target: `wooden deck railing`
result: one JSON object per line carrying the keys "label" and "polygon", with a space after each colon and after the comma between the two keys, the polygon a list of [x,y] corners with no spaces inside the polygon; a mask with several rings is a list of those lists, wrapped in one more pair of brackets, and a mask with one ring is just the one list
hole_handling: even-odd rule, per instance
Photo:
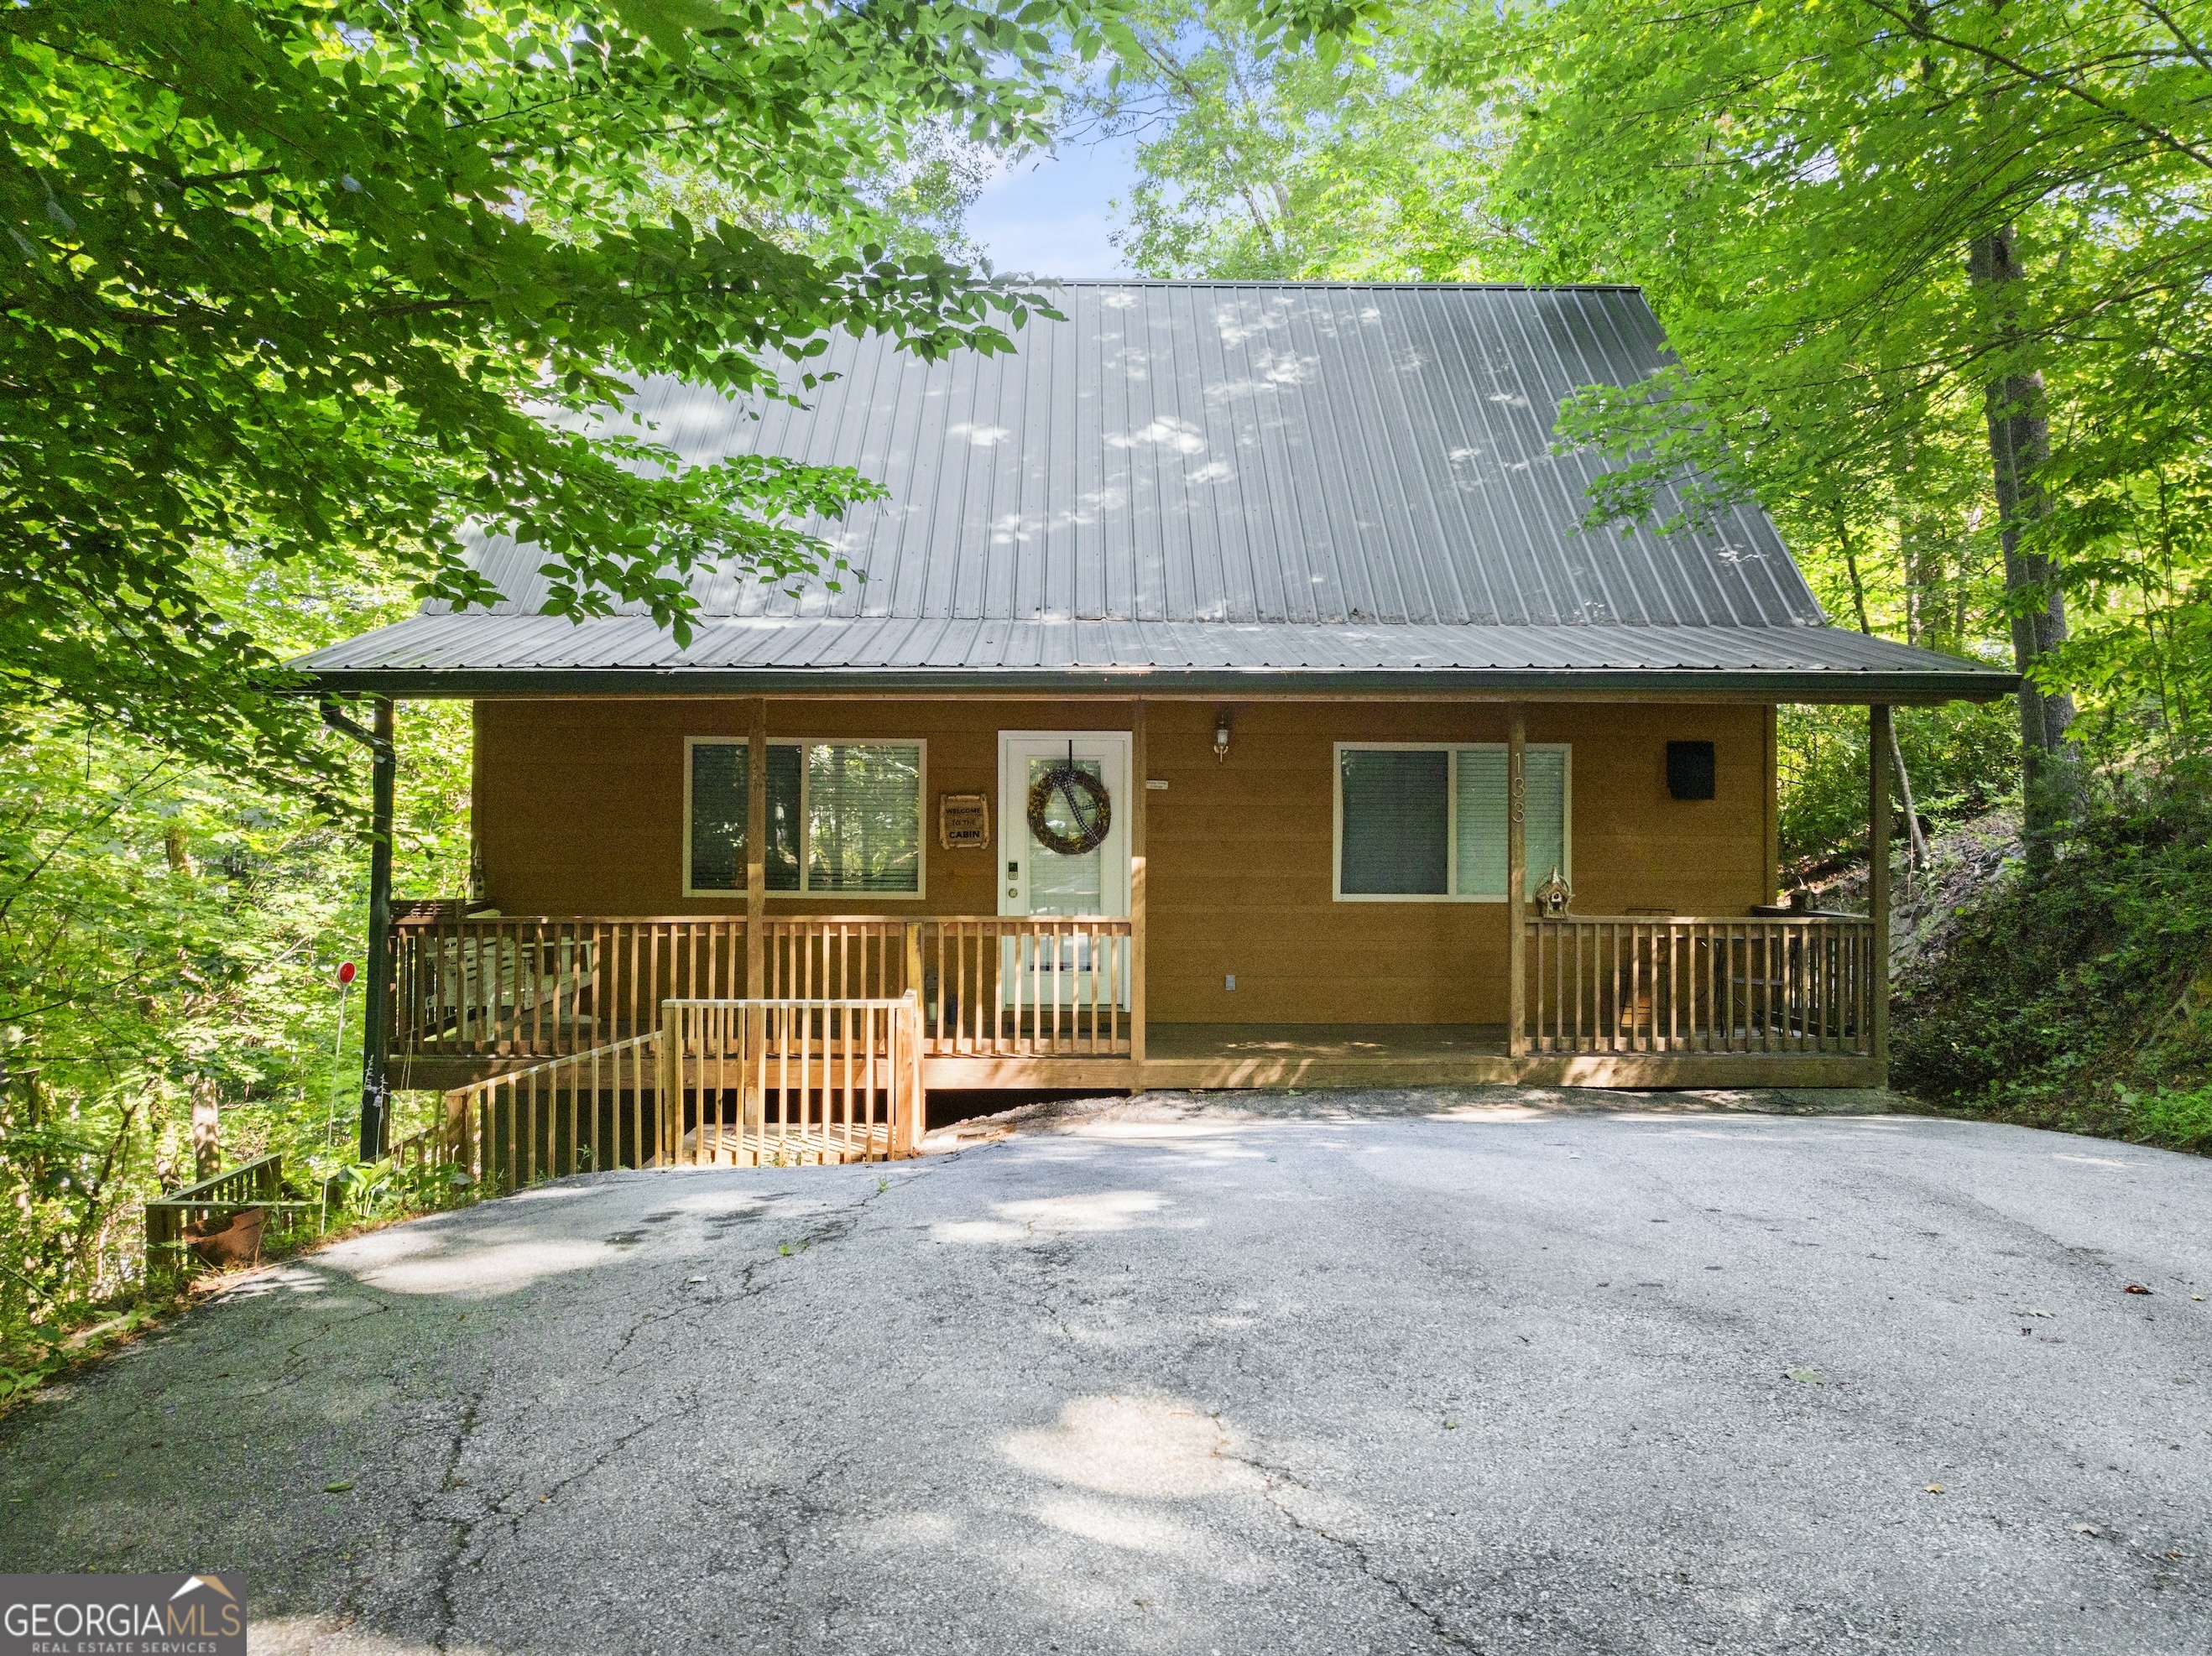
{"label": "wooden deck railing", "polygon": [[617,1041],[483,1080],[447,1094],[447,1122],[426,1147],[428,1158],[466,1168],[482,1195],[511,1192],[549,1179],[581,1172],[651,1165],[659,1140],[659,1035],[657,1032]]}
{"label": "wooden deck railing", "polygon": [[462,917],[446,904],[394,924],[392,1052],[399,1056],[531,1057],[580,1053],[656,1029],[659,1002],[672,997],[715,997],[743,992],[744,921],[721,918]]}
{"label": "wooden deck railing", "polygon": [[395,1148],[393,1157],[466,1169],[479,1195],[506,1193],[574,1173],[621,1168],[777,1163],[785,1165],[911,1156],[924,1125],[917,999],[908,994],[897,998],[666,1000],[656,1030],[476,1082],[447,1094],[446,1119]]}
{"label": "wooden deck railing", "polygon": [[[394,925],[392,1054],[402,1065],[410,1058],[526,1059],[578,1054],[653,1032],[662,1001],[746,998],[746,919],[719,917],[465,917],[450,903],[422,905]],[[921,1005],[923,1050],[927,1056],[1124,1056],[1129,1054],[1132,945],[1127,918],[791,916],[763,922],[761,998],[798,999],[895,999],[912,990]]]}
{"label": "wooden deck railing", "polygon": [[1885,992],[1870,919],[1825,916],[1749,919],[1571,916],[1527,920],[1527,1049],[1530,1053],[1813,1052],[1863,1055],[1873,1052],[1875,998]]}
{"label": "wooden deck railing", "polygon": [[215,1216],[258,1206],[289,1210],[304,1204],[284,1202],[281,1154],[269,1153],[144,1204],[145,1257],[149,1275],[164,1274],[185,1265],[184,1234],[187,1227],[202,1224]]}
{"label": "wooden deck railing", "polygon": [[927,1051],[932,1056],[1115,1056],[1132,1052],[1129,1014],[1132,921],[1123,917],[1066,918],[1033,917],[934,917],[915,923]]}
{"label": "wooden deck railing", "polygon": [[[884,917],[807,916],[769,918],[763,922],[763,985],[757,992],[765,998],[805,999],[895,999],[913,986],[907,980],[907,936],[911,922]],[[692,998],[715,998],[703,992]]]}
{"label": "wooden deck railing", "polygon": [[896,998],[766,998],[666,1002],[659,1049],[660,1095],[682,1101],[659,1119],[660,1165],[792,1165],[910,1156],[925,1126],[920,1008],[911,992]]}

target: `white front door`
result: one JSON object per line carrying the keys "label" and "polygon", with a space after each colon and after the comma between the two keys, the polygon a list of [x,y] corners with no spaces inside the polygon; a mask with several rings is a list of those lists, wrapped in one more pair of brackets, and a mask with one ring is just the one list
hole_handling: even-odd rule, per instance
{"label": "white front door", "polygon": [[[1001,732],[999,913],[1008,916],[1126,916],[1129,911],[1130,736],[1125,732]],[[1094,973],[1103,973],[1126,1007],[1129,964],[1126,940],[1103,944],[1096,959],[1088,936],[1007,939],[1001,950],[1002,999],[1006,1004],[1093,1004]],[[1032,788],[1069,761],[1103,785],[1109,806],[1107,833],[1096,847],[1071,856],[1038,841],[1032,829],[1030,804]],[[1046,824],[1058,833],[1076,829],[1077,809],[1088,810],[1089,798],[1079,792],[1073,805],[1062,790],[1042,801]],[[1110,947],[1117,959],[1102,957]]]}

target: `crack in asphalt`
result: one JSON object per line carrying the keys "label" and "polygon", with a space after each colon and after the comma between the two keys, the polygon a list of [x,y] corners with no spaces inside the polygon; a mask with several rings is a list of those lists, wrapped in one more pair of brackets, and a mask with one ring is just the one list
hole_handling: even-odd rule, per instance
{"label": "crack in asphalt", "polygon": [[[1577,1185],[1486,1139],[1438,1160],[1441,1128],[1392,1130],[1345,1177],[1315,1158],[1186,1162],[1134,1145],[1016,1147],[874,1215],[875,1171],[668,1180],[621,1205],[636,1250],[595,1249],[615,1218],[556,1204],[434,1251],[435,1272],[327,1299],[282,1289],[143,1344],[138,1364],[88,1377],[75,1403],[0,1426],[0,1551],[10,1568],[157,1568],[181,1535],[227,1537],[270,1604],[441,1656],[518,1639],[545,1604],[590,1600],[605,1648],[1034,1650],[1137,1643],[1251,1649],[1388,1647],[1450,1656],[1513,1648],[2032,1642],[2190,1649],[2207,1604],[2198,1377],[2209,1322],[2185,1186],[2067,1170],[2020,1187],[1971,1165],[1954,1172],[1977,1209],[1925,1191],[1937,1134],[1899,1135],[1888,1182],[1854,1178],[1863,1149],[1814,1162],[1795,1146],[1677,1146],[1635,1124],[1585,1134],[1630,1145],[1601,1184]],[[1745,1465],[1803,1467],[1808,1445],[1852,1471],[1808,1536],[1795,1478],[1743,1476]],[[1981,1340],[2031,1289],[2070,1343]],[[1644,1245],[1684,1286],[1638,1298],[1613,1267]],[[1851,1385],[1794,1388],[1765,1370],[1784,1346]],[[1118,1220],[1111,1200],[1140,1186],[1182,1206]],[[2052,1147],[2001,1140],[1996,1168],[2042,1168]],[[1244,1199],[1328,1198],[1337,1183],[1366,1208],[1245,1207]],[[2150,1269],[2159,1219],[2179,1237],[2162,1277]],[[1418,1422],[1432,1408],[1463,1430],[1431,1447]],[[1015,1218],[1063,1192],[1103,1207]],[[1709,1180],[1702,1236],[1677,1209]],[[2121,1299],[2123,1266],[2164,1297]],[[2036,1407],[1988,1415],[2008,1386]]]}
{"label": "crack in asphalt", "polygon": [[617,1359],[627,1353],[636,1338],[648,1327],[659,1322],[674,1320],[692,1307],[688,1303],[670,1303],[664,1308],[649,1307],[629,1325],[602,1362],[602,1368],[614,1373]]}
{"label": "crack in asphalt", "polygon": [[843,1521],[852,1515],[814,1493],[834,1471],[845,1471],[851,1456],[839,1453],[817,1464],[799,1484],[769,1483],[708,1504],[728,1509],[751,1535],[751,1550],[718,1549],[707,1558],[703,1574],[708,1579],[737,1576],[767,1562],[765,1579],[756,1577],[750,1603],[775,1635],[772,1647],[790,1649],[797,1647],[797,1623],[811,1613],[829,1623],[844,1605],[836,1598],[811,1612],[795,1603],[784,1590],[803,1562],[823,1562],[827,1550],[819,1544],[806,1545],[806,1532]]}
{"label": "crack in asphalt", "polygon": [[[755,1276],[762,1268],[793,1254],[846,1238],[857,1228],[859,1214],[878,1198],[907,1181],[903,1179],[883,1183],[855,1201],[825,1210],[835,1216],[828,1223],[801,1230],[789,1241],[779,1244],[775,1252],[757,1258],[742,1266],[735,1294],[719,1292],[700,1297],[683,1294],[689,1283],[673,1286],[672,1297],[659,1308],[647,1310],[631,1322],[602,1361],[602,1367],[611,1372],[640,1335],[659,1322],[680,1320],[729,1300],[744,1300],[769,1291],[774,1283],[755,1284]],[[763,1205],[739,1216],[712,1215],[704,1222],[713,1234],[705,1240],[719,1244],[734,1225],[754,1225],[775,1216],[774,1204],[793,1194],[788,1191],[767,1192],[758,1198]],[[669,1213],[647,1216],[648,1220],[665,1222],[678,1216]]]}
{"label": "crack in asphalt", "polygon": [[[480,1381],[463,1406],[435,1483],[412,1504],[416,1522],[442,1521],[449,1534],[433,1580],[439,1623],[430,1642],[434,1650],[450,1650],[462,1615],[455,1592],[463,1565],[483,1555],[477,1545],[479,1531],[485,1523],[499,1520],[509,1542],[519,1542],[524,1520],[571,1486],[603,1471],[629,1446],[654,1429],[695,1416],[703,1404],[695,1395],[678,1409],[655,1416],[605,1444],[586,1461],[540,1491],[538,1499],[516,1507],[511,1504],[526,1491],[519,1488],[474,1497],[474,1515],[439,1516],[428,1511],[431,1503],[456,1489],[455,1477],[479,1423],[490,1382]],[[649,1310],[624,1331],[624,1345],[648,1322],[663,1319],[659,1311]]]}
{"label": "crack in asphalt", "polygon": [[[1078,1336],[1064,1313],[1060,1301],[1074,1293],[1075,1247],[1067,1238],[1026,1240],[1017,1253],[1020,1262],[1028,1268],[1034,1306],[1072,1350],[1079,1344]],[[1034,1237],[1034,1220],[1026,1227]]]}
{"label": "crack in asphalt", "polygon": [[[1286,1469],[1228,1451],[1227,1436],[1216,1416],[1214,1423],[1224,1446],[1216,1453],[1259,1476],[1264,1502],[1299,1532],[1310,1535],[1346,1554],[1364,1576],[1386,1588],[1413,1614],[1428,1625],[1438,1643],[1452,1648],[1480,1653],[1485,1647],[1458,1633],[1438,1611],[1422,1600],[1403,1580],[1382,1568],[1364,1544],[1301,1516],[1280,1495],[1285,1485],[1311,1496],[1318,1493]],[[1076,1240],[1064,1235],[1042,1240],[1036,1235],[1042,1214],[1024,1222],[1024,1240],[1014,1255],[1026,1269],[1003,1274],[1028,1289],[1032,1308],[1055,1330],[1073,1355],[1083,1344],[1064,1313],[1062,1301],[1072,1297],[1085,1306],[1097,1304],[1078,1277]]]}
{"label": "crack in asphalt", "polygon": [[1260,1477],[1264,1502],[1285,1518],[1294,1530],[1316,1538],[1347,1553],[1364,1576],[1389,1589],[1408,1611],[1428,1623],[1437,1641],[1449,1647],[1479,1653],[1486,1648],[1456,1632],[1438,1611],[1420,1599],[1401,1580],[1378,1566],[1365,1544],[1302,1517],[1279,1494],[1285,1484],[1310,1496],[1320,1493],[1286,1469],[1224,1449],[1216,1451],[1222,1458],[1247,1468]]}
{"label": "crack in asphalt", "polygon": [[546,1486],[535,1501],[527,1502],[518,1510],[509,1511],[507,1504],[519,1490],[502,1495],[492,1505],[492,1511],[503,1520],[509,1540],[520,1541],[522,1523],[566,1489],[602,1471],[633,1443],[655,1431],[696,1417],[705,1406],[704,1399],[693,1393],[676,1407],[641,1423],[605,1444],[587,1462]]}
{"label": "crack in asphalt", "polygon": [[257,1400],[295,1384],[301,1376],[296,1367],[303,1362],[304,1348],[320,1343],[337,1331],[392,1312],[395,1308],[388,1301],[372,1295],[372,1302],[367,1310],[334,1322],[325,1322],[320,1329],[287,1346],[285,1358],[268,1384],[254,1390],[239,1389],[234,1395],[240,1400]]}
{"label": "crack in asphalt", "polygon": [[[439,1564],[434,1586],[440,1619],[431,1641],[434,1650],[447,1650],[459,1617],[453,1593],[457,1571],[473,1539],[477,1518],[447,1520],[451,1527],[447,1544]],[[423,1508],[430,1501],[455,1489],[454,1478],[477,1423],[479,1410],[488,1383],[479,1385],[462,1410],[435,1488],[416,1503],[415,1521],[425,1521]]]}
{"label": "crack in asphalt", "polygon": [[1024,1240],[1006,1253],[997,1275],[1009,1288],[1021,1294],[1031,1310],[1056,1332],[1071,1366],[1081,1364],[1085,1341],[1062,1309],[1062,1300],[1073,1300],[1084,1309],[1094,1308],[1100,1299],[1085,1295],[1078,1272],[1078,1238],[1064,1233],[1038,1236],[1037,1230],[1046,1216],[1038,1212],[1022,1220]]}
{"label": "crack in asphalt", "polygon": [[[449,1650],[462,1613],[455,1595],[461,1569],[473,1555],[481,1561],[478,1534],[484,1523],[496,1521],[510,1543],[520,1544],[525,1522],[565,1492],[604,1471],[635,1443],[657,1431],[695,1418],[706,1408],[708,1399],[695,1391],[668,1408],[611,1438],[551,1483],[534,1489],[515,1488],[478,1498],[476,1516],[443,1519],[450,1532],[433,1584],[440,1622],[431,1646],[440,1651]],[[853,1235],[867,1205],[896,1186],[888,1181],[866,1192],[856,1200],[817,1211],[787,1241],[744,1264],[735,1292],[699,1296],[686,1295],[687,1283],[675,1284],[629,1321],[602,1361],[601,1368],[610,1370],[649,1327],[703,1315],[718,1306],[757,1297],[777,1284],[755,1279],[767,1267]],[[452,1490],[454,1476],[477,1424],[487,1387],[480,1384],[463,1407],[435,1486],[414,1503],[416,1521],[429,1521],[428,1504]],[[796,1560],[787,1546],[785,1570]],[[826,1464],[810,1483],[830,1469]]]}

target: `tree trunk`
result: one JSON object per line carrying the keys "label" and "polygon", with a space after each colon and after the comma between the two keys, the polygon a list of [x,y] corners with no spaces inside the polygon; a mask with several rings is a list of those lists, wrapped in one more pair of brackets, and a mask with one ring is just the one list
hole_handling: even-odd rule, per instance
{"label": "tree trunk", "polygon": [[[221,1169],[222,1135],[218,1083],[207,1074],[194,1074],[189,1083],[190,1139],[196,1174],[200,1179],[211,1177]],[[198,875],[186,830],[181,820],[171,819],[164,831],[164,850],[168,868],[190,877]]]}
{"label": "tree trunk", "polygon": [[1951,539],[1941,513],[1921,502],[1923,443],[1917,427],[1906,427],[1892,442],[1893,494],[1897,507],[1894,518],[1899,562],[1905,581],[1906,642],[1915,646],[1960,652],[1960,638],[1952,622],[1951,582],[1947,549]]}
{"label": "tree trunk", "polygon": [[[2013,229],[2008,227],[1972,242],[1971,279],[1990,295],[2000,351],[1998,372],[1985,387],[1985,409],[2016,668],[2027,676],[2067,637],[2064,599],[2055,581],[2055,564],[2023,537],[2047,514],[2048,504],[2035,474],[2048,456],[2049,440],[2042,376],[2015,355],[2023,337],[2014,305],[2025,273],[2015,255]],[[2018,696],[2022,748],[2026,839],[2031,864],[2049,858],[2051,833],[2070,814],[2076,785],[2073,750],[2066,735],[2075,713],[2070,695],[2044,691],[2025,676]]]}
{"label": "tree trunk", "polygon": [[[1917,807],[1905,761],[1897,738],[1893,717],[1882,722],[1888,731],[1888,754],[1895,771],[1908,825],[1909,867],[1917,871],[1924,868],[1928,861],[1928,845],[1917,818]],[[1835,520],[1844,554],[1858,628],[1863,635],[1873,636],[1864,586],[1847,519],[1838,509]],[[1880,762],[1880,755],[1875,755],[1872,762]]]}
{"label": "tree trunk", "polygon": [[194,1076],[190,1085],[191,1138],[196,1175],[201,1179],[210,1178],[221,1170],[222,1139],[218,1085],[211,1077]]}
{"label": "tree trunk", "polygon": [[173,820],[166,827],[164,835],[164,849],[168,867],[173,870],[191,876],[197,875],[197,869],[191,854],[188,834],[181,821]]}
{"label": "tree trunk", "polygon": [[1923,512],[1898,524],[1899,552],[1905,575],[1908,597],[1908,642],[1917,646],[1957,653],[1960,642],[1954,621],[1954,605],[1951,601],[1952,580],[1944,555],[1946,535],[1941,519]]}
{"label": "tree trunk", "polygon": [[1888,741],[1889,753],[1899,786],[1901,803],[1908,829],[1908,860],[1910,869],[1916,872],[1923,871],[1930,859],[1927,840],[1918,819],[1917,804],[1893,717],[1889,723]]}

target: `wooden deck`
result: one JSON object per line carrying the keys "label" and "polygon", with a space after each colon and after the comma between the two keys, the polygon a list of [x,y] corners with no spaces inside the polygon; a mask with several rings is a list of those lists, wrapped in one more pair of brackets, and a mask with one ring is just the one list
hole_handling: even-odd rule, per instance
{"label": "wooden deck", "polygon": [[[1508,1054],[1497,1026],[1154,1025],[1146,1059],[1067,1058],[924,1058],[922,1083],[929,1090],[1018,1089],[1127,1090],[1515,1084],[1664,1089],[1747,1086],[1858,1087],[1882,1084],[1879,1065],[1864,1054],[1800,1052],[1606,1052]],[[397,1087],[444,1090],[533,1066],[533,1059],[399,1059],[392,1063]]]}
{"label": "wooden deck", "polygon": [[1066,1088],[1139,1090],[1514,1084],[1641,1088],[1784,1086],[1853,1087],[1881,1084],[1881,1069],[1869,1055],[1854,1052],[1709,1051],[1543,1052],[1510,1056],[1503,1025],[1253,1025],[1152,1023],[1146,1060],[926,1059],[924,1084],[930,1089]]}
{"label": "wooden deck", "polygon": [[1149,1033],[1146,1083],[1152,1088],[1282,1088],[1340,1085],[1420,1085],[1507,1077],[1510,1070],[1503,1025],[1243,1025],[1194,1023],[1154,1024]]}
{"label": "wooden deck", "polygon": [[1873,1084],[1876,1071],[1871,1059],[1857,1054],[1688,1052],[1509,1055],[1503,1025],[1270,1025],[1152,1024],[1142,1085],[1149,1089],[1285,1088],[1511,1084],[1623,1087],[1694,1087],[1760,1085],[1849,1086]]}

